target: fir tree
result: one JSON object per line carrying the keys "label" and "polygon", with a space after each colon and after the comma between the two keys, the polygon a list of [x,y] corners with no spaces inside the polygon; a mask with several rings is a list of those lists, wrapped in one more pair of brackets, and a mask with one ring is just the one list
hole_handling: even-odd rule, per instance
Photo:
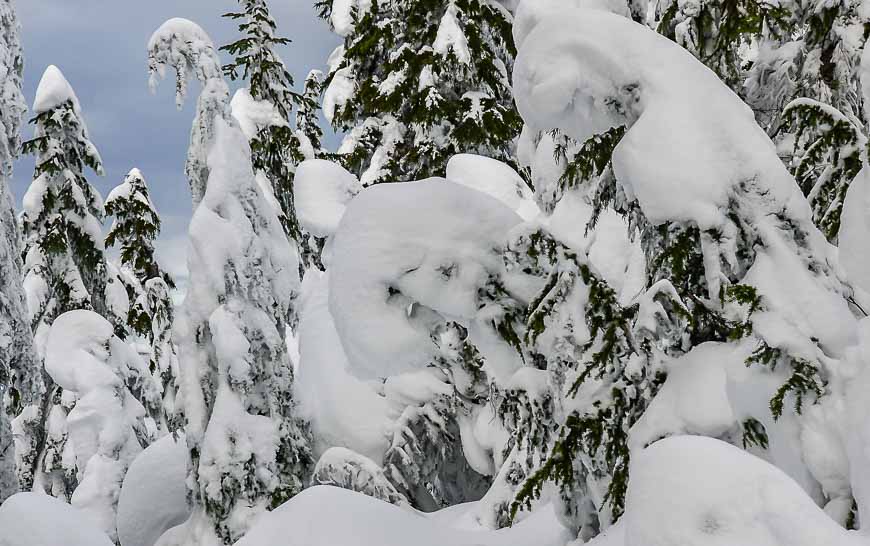
{"label": "fir tree", "polygon": [[276,50],[278,46],[289,44],[289,39],[275,36],[276,24],[269,11],[265,0],[239,0],[243,11],[224,15],[240,21],[239,30],[245,35],[242,39],[220,48],[235,57],[233,62],[223,67],[224,73],[233,80],[240,78],[248,80],[250,96],[256,101],[265,101],[273,106],[277,115],[274,122],[260,129],[257,135],[251,139],[252,159],[255,171],[262,171],[271,183],[273,194],[280,204],[284,227],[289,237],[299,243],[302,238],[301,230],[296,219],[292,182],[295,165],[306,158],[301,142],[288,123],[292,109],[300,107],[306,99],[292,90],[294,82]]}
{"label": "fir tree", "polygon": [[[579,270],[588,295],[583,313],[592,345],[578,351],[564,341],[526,364],[545,363],[548,370],[558,370],[560,360],[568,364],[567,382],[562,383],[559,371],[549,373],[550,385],[571,385],[570,390],[550,389],[555,406],[576,407],[592,399],[591,411],[572,412],[556,420],[559,438],[544,448],[543,461],[530,475],[520,475],[518,494],[513,502],[514,515],[538,498],[546,481],[558,484],[565,504],[562,509],[585,539],[618,518],[623,508],[629,468],[628,429],[644,412],[665,376],[661,360],[678,358],[699,345],[712,342],[715,346],[748,348],[745,364],[761,376],[773,373],[783,381],[768,402],[769,411],[755,417],[772,422],[788,412],[800,419],[803,410],[826,395],[832,355],[816,335],[806,333],[819,325],[809,322],[786,343],[770,327],[788,319],[787,304],[771,289],[769,277],[787,273],[783,268],[807,269],[806,285],[819,290],[821,299],[851,319],[846,300],[851,292],[830,264],[829,247],[799,206],[788,205],[801,197],[783,168],[763,154],[771,154],[753,121],[740,121],[743,134],[759,142],[757,155],[749,154],[754,176],[725,183],[728,199],[716,202],[717,220],[712,227],[699,220],[671,215],[651,220],[634,190],[641,184],[661,184],[652,166],[643,180],[619,179],[610,160],[624,166],[639,154],[636,138],[621,146],[647,113],[643,109],[622,115],[644,101],[644,85],[655,77],[649,74],[633,74],[625,80],[634,92],[612,104],[581,82],[567,96],[578,104],[607,104],[595,113],[609,116],[610,129],[579,141],[552,133],[561,177],[549,185],[544,205],[570,190],[589,196],[594,211],[586,230],[593,232],[601,215],[609,208],[625,218],[627,229],[641,244],[646,264],[646,289],[627,306],[617,304],[608,285]],[[570,300],[554,279],[529,309],[542,308],[539,321],[531,310],[528,341],[553,339],[553,328],[560,335]],[[743,424],[743,434],[724,437],[736,444],[765,444],[763,427],[759,422]],[[582,81],[590,65],[611,75],[620,61],[606,58],[614,66],[603,69],[596,64],[604,59],[591,54],[573,66]],[[551,261],[562,274],[575,268],[565,254]],[[546,87],[547,77],[542,73],[522,85]],[[550,51],[535,51],[539,56],[568,46],[564,35]],[[722,100],[733,101],[735,114],[743,106],[730,94],[722,91]],[[533,265],[551,252],[529,252]],[[589,396],[600,386],[608,392],[599,400]],[[573,116],[589,115],[572,104]],[[577,33],[574,46],[588,39]],[[682,127],[682,119],[673,119],[674,126]],[[683,60],[675,51],[672,61]],[[685,115],[671,110],[670,117]],[[637,40],[648,39],[638,31]],[[766,278],[758,272],[766,267]]]}
{"label": "fir tree", "polygon": [[323,130],[320,126],[318,115],[320,108],[319,100],[322,90],[324,74],[319,70],[311,70],[304,81],[304,89],[301,102],[297,105],[296,118],[296,126],[297,136],[303,144],[302,149],[306,159],[320,158],[325,155],[325,151],[322,147]]}
{"label": "fir tree", "polygon": [[[193,507],[190,543],[234,542],[246,531],[253,518],[294,496],[309,479],[311,462],[307,425],[298,418],[292,391],[293,374],[284,339],[291,301],[298,288],[298,259],[274,210],[257,184],[251,162],[251,150],[237,124],[228,114],[228,92],[217,66],[211,40],[201,28],[189,21],[170,20],[158,29],[151,41],[152,70],[160,70],[163,63],[170,64],[183,80],[188,59],[208,66],[192,65],[195,72],[209,76],[200,105],[208,104],[197,120],[211,130],[196,132],[190,157],[208,157],[203,171],[194,171],[191,186],[203,182],[190,228],[192,252],[188,264],[192,289],[182,304],[174,327],[183,384],[193,386],[184,398],[185,431],[191,455],[189,482]],[[196,178],[199,172],[209,173],[206,181]]]}
{"label": "fir tree", "polygon": [[9,183],[11,179],[13,161],[18,155],[20,148],[20,127],[25,107],[21,89],[22,84],[23,58],[19,36],[20,28],[14,8],[10,0],[2,0],[0,4],[0,101],[0,200],[0,341],[0,418],[0,502],[20,488],[27,490],[32,486],[33,447],[38,440],[36,436],[29,434],[20,438],[17,458],[9,420],[36,409],[43,387],[39,364],[34,351],[24,288],[19,225],[16,215]]}
{"label": "fir tree", "polygon": [[[123,182],[110,193],[105,204],[106,214],[114,217],[114,221],[106,238],[107,247],[118,246],[120,251],[120,265],[123,272],[124,286],[131,303],[128,314],[124,319],[130,331],[147,340],[150,348],[150,370],[161,382],[167,395],[174,390],[173,358],[174,353],[170,339],[172,308],[170,292],[175,286],[169,274],[162,270],[155,259],[154,242],[159,235],[160,227],[160,218],[151,200],[146,182],[141,172],[134,168],[128,173]],[[163,410],[159,408],[149,408],[151,414],[159,421],[163,419]]]}
{"label": "fir tree", "polygon": [[[34,109],[35,137],[23,144],[23,151],[37,156],[34,179],[24,199],[23,226],[25,241],[25,276],[32,327],[37,339],[44,339],[53,320],[69,310],[88,309],[106,315],[105,290],[107,273],[101,229],[103,206],[100,195],[85,178],[85,167],[103,175],[101,159],[89,136],[78,101],[70,85],[58,69],[51,65],[44,74],[37,91]],[[21,428],[44,431],[35,448],[40,455],[32,460],[34,474],[39,471],[49,477],[45,486],[56,496],[68,499],[77,484],[76,469],[69,466],[62,456],[67,434],[62,422],[72,405],[71,399],[47,379],[46,392],[38,410],[33,410],[20,423]]]}
{"label": "fir tree", "polygon": [[324,113],[335,129],[347,134],[338,153],[344,165],[366,184],[420,179],[444,174],[448,159],[459,152],[476,153],[516,165],[513,142],[520,132],[521,121],[513,103],[509,80],[514,54],[510,15],[495,3],[478,0],[401,0],[397,1],[376,1],[365,4],[319,2],[322,17],[329,20],[336,32],[344,38],[344,45],[333,54],[324,100]]}

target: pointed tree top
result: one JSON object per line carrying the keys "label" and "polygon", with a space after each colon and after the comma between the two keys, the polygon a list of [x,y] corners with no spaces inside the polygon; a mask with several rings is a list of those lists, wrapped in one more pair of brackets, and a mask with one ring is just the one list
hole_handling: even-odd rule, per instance
{"label": "pointed tree top", "polygon": [[78,100],[71,86],[60,70],[54,65],[49,65],[45,71],[38,86],[34,102],[33,109],[36,114],[40,114],[51,110],[70,100],[77,110],[79,106]]}

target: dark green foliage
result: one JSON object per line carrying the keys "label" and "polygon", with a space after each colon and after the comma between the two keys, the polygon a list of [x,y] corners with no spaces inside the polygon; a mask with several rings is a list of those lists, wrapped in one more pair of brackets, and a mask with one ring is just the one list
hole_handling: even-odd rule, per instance
{"label": "dark green foliage", "polygon": [[[515,52],[511,32],[511,22],[502,9],[483,0],[408,0],[394,1],[374,0],[366,13],[356,13],[355,29],[345,40],[345,57],[326,80],[327,87],[342,69],[349,69],[355,83],[354,95],[336,110],[331,120],[336,130],[349,133],[355,143],[340,156],[346,167],[361,177],[364,184],[418,179],[444,175],[447,161],[458,152],[478,153],[516,166],[513,143],[523,125],[513,102],[509,78]],[[440,53],[433,48],[442,19],[448,12],[453,13],[467,41],[469,56],[463,59],[453,48]],[[326,1],[320,5],[322,16],[327,17],[332,12]]]}
{"label": "dark green foliage", "polygon": [[288,124],[274,124],[261,128],[259,133],[251,140],[252,162],[254,170],[263,172],[272,185],[273,193],[280,205],[283,213],[281,220],[287,235],[298,243],[302,241],[302,233],[296,217],[293,188],[293,177],[296,165],[305,159],[299,140],[289,124],[290,111],[303,105],[311,109],[310,98],[293,91],[294,81],[275,49],[279,46],[289,44],[289,39],[275,36],[276,24],[269,11],[265,0],[238,0],[242,7],[242,12],[227,13],[225,17],[240,21],[239,28],[244,37],[219,49],[234,56],[233,62],[224,66],[224,73],[233,80],[242,79],[248,80],[250,94],[253,99],[268,102],[274,106],[277,113]]}
{"label": "dark green foliage", "polygon": [[794,398],[794,405],[796,413],[801,414],[805,397],[811,397],[815,401],[822,397],[825,391],[826,384],[820,374],[820,369],[819,365],[802,358],[792,356],[781,349],[770,346],[764,340],[747,360],[747,365],[763,365],[773,371],[781,364],[787,364],[791,369],[791,374],[786,382],[776,392],[770,403],[771,412],[776,420],[783,414],[785,397],[790,393]]}
{"label": "dark green foliage", "polygon": [[680,44],[716,73],[728,85],[738,92],[743,82],[743,64],[739,50],[750,43],[752,38],[760,34],[765,24],[774,28],[780,23],[784,23],[788,14],[785,9],[772,4],[755,0],[718,0],[718,1],[687,5],[675,1],[663,2],[657,6],[658,32]]}
{"label": "dark green foliage", "polygon": [[[37,114],[30,122],[37,126],[35,138],[22,144],[23,153],[37,155],[33,182],[46,188],[40,193],[41,205],[34,216],[25,210],[23,226],[25,241],[25,254],[36,245],[46,259],[29,270],[44,279],[48,286],[50,303],[34,315],[34,329],[41,322],[49,324],[59,315],[72,309],[92,309],[100,313],[105,313],[104,293],[106,280],[106,267],[102,250],[85,227],[89,218],[95,219],[98,226],[103,216],[100,196],[85,178],[84,171],[87,166],[99,174],[103,172],[100,157],[88,139],[86,129],[75,104],[70,99],[51,110]],[[76,276],[80,277],[87,293],[83,293],[70,283]]]}
{"label": "dark green foliage", "polygon": [[743,448],[747,449],[752,446],[757,446],[763,449],[767,449],[769,442],[768,436],[764,425],[754,418],[748,418],[742,423],[743,437]]}

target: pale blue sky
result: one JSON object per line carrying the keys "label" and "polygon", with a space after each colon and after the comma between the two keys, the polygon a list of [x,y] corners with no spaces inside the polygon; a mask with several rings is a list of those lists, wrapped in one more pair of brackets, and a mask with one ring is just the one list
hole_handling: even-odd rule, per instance
{"label": "pale blue sky", "polygon": [[[190,214],[190,199],[183,170],[197,87],[193,88],[183,111],[176,110],[174,102],[174,80],[166,80],[154,96],[148,90],[145,46],[152,32],[165,20],[172,17],[186,17],[200,24],[220,47],[238,37],[235,23],[220,16],[239,7],[235,0],[16,0],[25,52],[25,97],[32,104],[37,84],[46,66],[54,63],[62,70],[79,97],[92,137],[105,162],[106,177],[90,176],[90,180],[105,196],[133,166],[140,168],[148,180],[154,201],[164,221],[164,234],[158,245],[161,260],[170,271],[180,275],[184,272],[184,235]],[[312,0],[271,0],[270,5],[279,27],[280,34],[294,41],[280,52],[299,87],[311,68],[322,68],[329,54],[340,41],[316,15]],[[13,190],[19,204],[32,176],[33,160],[23,157],[17,164],[13,179]],[[25,139],[32,135],[32,125],[24,128]]]}

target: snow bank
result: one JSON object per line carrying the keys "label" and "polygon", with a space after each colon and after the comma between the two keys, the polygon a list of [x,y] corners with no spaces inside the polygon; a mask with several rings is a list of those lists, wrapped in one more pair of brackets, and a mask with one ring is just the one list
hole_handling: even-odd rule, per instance
{"label": "snow bank", "polygon": [[539,214],[539,210],[534,200],[534,193],[525,181],[509,166],[497,160],[473,154],[457,154],[448,161],[446,172],[447,179],[490,195],[494,197],[516,212],[524,220],[532,220]]}
{"label": "snow bank", "polygon": [[73,89],[59,68],[53,65],[49,65],[45,71],[39,83],[33,105],[33,110],[35,114],[39,114],[50,111],[68,101],[72,101],[74,109],[78,111],[80,109],[78,100]]}
{"label": "snow bank", "polygon": [[430,362],[435,347],[430,337],[431,330],[447,318],[458,320],[473,318],[477,312],[477,293],[490,276],[504,267],[497,251],[508,232],[521,219],[497,199],[448,180],[433,178],[424,181],[375,185],[361,192],[348,206],[335,236],[330,276],[329,307],[353,372],[361,377],[384,377],[424,366]]}
{"label": "snow bank", "polygon": [[190,511],[187,501],[187,489],[186,485],[188,458],[187,446],[183,436],[178,439],[168,434],[151,445],[134,459],[125,476],[118,503],[117,528],[121,546],[153,546],[164,532],[188,519]]}
{"label": "snow bank", "polygon": [[310,158],[297,166],[293,184],[297,216],[302,227],[316,237],[327,237],[334,234],[350,200],[360,192],[362,187],[357,178],[339,165],[330,161]]}
{"label": "snow bank", "polygon": [[[463,530],[448,527],[425,516],[348,490],[327,486],[318,486],[306,490],[261,519],[236,546],[406,546],[410,544],[420,546],[563,546],[569,538],[568,533],[557,521],[552,510],[542,510],[527,520],[511,528],[497,531]],[[336,514],[342,519],[336,525]]]}
{"label": "snow bank", "polygon": [[0,507],[0,546],[112,546],[112,542],[83,512],[47,494],[26,492],[14,495],[6,500]]}
{"label": "snow bank", "polygon": [[[866,545],[866,541],[840,527],[812,502],[799,486],[779,469],[735,447],[715,439],[693,436],[678,436],[656,442],[633,459],[623,521],[625,546],[703,546],[736,545],[771,546]],[[617,542],[606,537],[590,543],[597,546],[605,544],[616,546]]]}

